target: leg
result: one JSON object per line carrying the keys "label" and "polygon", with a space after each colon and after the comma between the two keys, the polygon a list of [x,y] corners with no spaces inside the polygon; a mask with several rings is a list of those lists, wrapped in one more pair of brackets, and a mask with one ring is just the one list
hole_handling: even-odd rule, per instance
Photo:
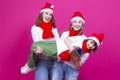
{"label": "leg", "polygon": [[29,56],[28,61],[22,68],[21,66],[21,74],[26,74],[30,72],[35,69],[37,60],[37,57],[38,59],[37,55],[35,55],[32,51]]}
{"label": "leg", "polygon": [[[35,50],[37,46],[41,46],[44,50],[43,54],[44,52],[44,56],[49,57],[53,56],[51,57],[56,58],[57,49],[56,45],[56,41],[40,41],[38,42],[33,43],[31,48],[30,53],[28,60],[28,62],[21,68],[21,72],[22,74],[26,74],[31,71],[36,67],[36,63],[38,59],[37,55],[35,53],[34,55],[34,50]],[[51,54],[51,55],[48,54],[52,53]]]}
{"label": "leg", "polygon": [[72,67],[67,65],[66,68],[65,72],[66,78],[65,76],[66,80],[78,80],[78,78],[79,70],[78,70],[74,68],[72,68]]}
{"label": "leg", "polygon": [[53,66],[52,75],[52,79],[50,80],[62,80],[64,73],[64,67],[63,62],[55,62],[55,64]]}
{"label": "leg", "polygon": [[54,61],[49,59],[40,59],[37,64],[35,72],[35,80],[49,80],[50,76],[49,78],[50,73],[50,69],[53,67],[51,67]]}

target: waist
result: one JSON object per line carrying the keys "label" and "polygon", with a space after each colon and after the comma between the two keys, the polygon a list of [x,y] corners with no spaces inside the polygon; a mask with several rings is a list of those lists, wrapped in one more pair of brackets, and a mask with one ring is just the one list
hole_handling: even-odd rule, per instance
{"label": "waist", "polygon": [[39,59],[51,60],[56,60],[58,58],[53,58],[41,56],[39,56],[38,59],[41,60]]}

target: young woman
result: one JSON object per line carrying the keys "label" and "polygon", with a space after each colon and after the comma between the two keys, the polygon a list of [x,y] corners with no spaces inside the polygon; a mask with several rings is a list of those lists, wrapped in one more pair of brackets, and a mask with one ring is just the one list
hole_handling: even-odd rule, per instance
{"label": "young woman", "polygon": [[[77,46],[81,48],[84,48],[85,53],[79,58],[81,59],[76,59],[68,61],[62,60],[60,60],[56,61],[53,67],[52,74],[52,80],[62,80],[62,79],[65,73],[65,80],[78,80],[79,69],[82,64],[88,59],[89,55],[90,49],[93,50],[95,50],[97,46],[96,45],[97,43],[100,44],[99,40],[97,38],[93,37],[92,39],[88,39],[83,33],[82,35],[83,27],[85,22],[83,17],[81,13],[79,12],[75,12],[75,13],[72,18],[71,20],[71,24],[69,28],[68,27],[67,31],[64,31],[61,36],[61,39],[65,40],[67,46],[69,50],[70,53],[73,49],[74,51],[74,47],[72,46]],[[60,59],[64,56],[65,58],[65,55],[61,56],[60,57],[59,55]],[[71,37],[71,36],[75,36],[76,37]],[[61,50],[58,52],[61,53]]]}
{"label": "young woman", "polygon": [[[42,8],[38,17],[36,21],[36,25],[32,26],[31,33],[32,33],[32,37],[34,42],[45,40],[55,40],[59,38],[58,32],[56,26],[55,21],[53,15],[53,5],[49,4],[51,3],[46,3],[44,7]],[[39,56],[35,55],[40,52],[42,52],[42,48],[39,46],[33,51],[35,52],[29,55],[28,62],[21,68],[21,72],[22,74],[26,74],[26,73],[30,72],[30,71],[35,69],[35,80],[40,80],[42,79],[46,80],[50,79],[48,78],[50,74],[51,68],[54,62],[54,59],[49,58],[44,56],[44,55]]]}

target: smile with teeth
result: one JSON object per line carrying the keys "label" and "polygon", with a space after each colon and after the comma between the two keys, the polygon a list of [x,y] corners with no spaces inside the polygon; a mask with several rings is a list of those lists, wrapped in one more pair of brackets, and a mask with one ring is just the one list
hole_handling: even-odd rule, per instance
{"label": "smile with teeth", "polygon": [[80,27],[76,25],[75,27],[78,28]]}
{"label": "smile with teeth", "polygon": [[44,18],[48,21],[51,19],[49,18]]}

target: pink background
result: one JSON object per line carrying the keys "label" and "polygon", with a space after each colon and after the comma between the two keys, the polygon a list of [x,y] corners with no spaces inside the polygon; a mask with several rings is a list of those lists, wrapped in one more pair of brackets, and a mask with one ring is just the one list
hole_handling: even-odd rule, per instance
{"label": "pink background", "polygon": [[20,74],[20,67],[24,65],[26,62],[29,54],[30,46],[32,42],[31,33],[31,27],[35,22],[36,18],[46,1],[54,4],[55,8],[54,9],[54,14],[58,28],[59,32],[60,32],[68,26],[69,26],[71,17],[73,15],[74,11],[80,11],[83,13],[86,22],[84,32],[88,37],[91,33],[96,32],[101,32],[105,33],[104,44],[98,49],[97,54],[91,54],[90,58],[87,61],[81,68],[81,70],[79,80],[120,80],[120,54],[119,50],[120,42],[119,36],[120,32],[119,26],[120,28],[120,1],[118,0],[1,0],[0,3],[0,56],[0,80],[34,80],[34,72],[24,75]]}

